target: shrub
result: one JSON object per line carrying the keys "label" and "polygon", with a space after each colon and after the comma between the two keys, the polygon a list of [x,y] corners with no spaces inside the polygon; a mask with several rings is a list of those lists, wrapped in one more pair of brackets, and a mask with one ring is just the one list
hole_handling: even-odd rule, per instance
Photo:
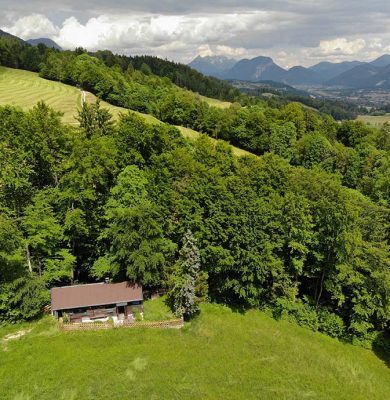
{"label": "shrub", "polygon": [[42,279],[38,278],[23,277],[16,280],[9,284],[2,285],[0,289],[0,320],[13,322],[21,320],[30,320],[38,317],[42,315],[44,306],[50,303],[50,293]]}
{"label": "shrub", "polygon": [[63,322],[66,323],[70,323],[70,317],[68,313],[63,313],[62,318]]}
{"label": "shrub", "polygon": [[143,320],[141,313],[139,311],[135,311],[134,313],[134,317],[137,322],[139,322]]}
{"label": "shrub", "polygon": [[346,333],[345,329],[345,325],[343,319],[337,315],[325,309],[321,309],[318,314],[319,322],[319,331],[323,332],[332,337],[337,338],[344,338]]}
{"label": "shrub", "polygon": [[282,318],[298,323],[299,325],[307,327],[314,331],[318,331],[319,325],[318,316],[315,310],[309,305],[304,303],[300,300],[293,301],[288,299],[283,298],[277,300],[277,302],[274,314],[275,317]]}

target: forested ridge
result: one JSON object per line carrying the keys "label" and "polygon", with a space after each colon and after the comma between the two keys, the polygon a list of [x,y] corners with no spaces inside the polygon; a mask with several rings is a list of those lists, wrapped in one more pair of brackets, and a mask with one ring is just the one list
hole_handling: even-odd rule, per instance
{"label": "forested ridge", "polygon": [[[147,288],[166,287],[173,292],[191,273],[197,296],[243,308],[250,307],[270,308],[275,316],[289,316],[302,324],[336,337],[365,341],[371,340],[389,325],[389,197],[390,193],[389,154],[390,146],[389,127],[370,128],[357,121],[338,122],[294,102],[278,108],[246,97],[225,110],[210,106],[195,94],[177,87],[166,77],[158,77],[144,67],[139,70],[109,66],[81,50],[58,52],[39,46],[29,51],[42,55],[37,66],[42,77],[79,86],[114,104],[152,114],[166,123],[190,127],[218,139],[222,139],[261,156],[235,157],[225,142],[214,143],[205,136],[195,142],[186,141],[176,128],[166,125],[149,125],[131,112],[113,124],[108,113],[97,105],[85,105],[79,114],[80,128],[62,125],[58,114],[41,103],[28,113],[12,107],[0,107],[0,207],[0,321],[13,321],[35,317],[48,301],[48,288],[56,285],[99,280],[103,278],[140,280]],[[189,247],[199,256],[193,264],[201,267],[183,270]],[[17,68],[33,64],[21,46]],[[0,46],[0,63],[10,66],[10,55]]]}

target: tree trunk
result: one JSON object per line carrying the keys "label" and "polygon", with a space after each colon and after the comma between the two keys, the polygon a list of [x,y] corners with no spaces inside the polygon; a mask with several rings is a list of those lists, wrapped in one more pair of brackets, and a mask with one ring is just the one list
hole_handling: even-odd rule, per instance
{"label": "tree trunk", "polygon": [[29,271],[32,275],[33,272],[32,267],[31,256],[29,248],[29,246],[27,243],[26,248],[26,257]]}
{"label": "tree trunk", "polygon": [[325,275],[325,267],[322,272],[321,278],[319,291],[318,296],[316,302],[316,308],[318,308],[320,299],[322,294],[323,288],[324,279]]}

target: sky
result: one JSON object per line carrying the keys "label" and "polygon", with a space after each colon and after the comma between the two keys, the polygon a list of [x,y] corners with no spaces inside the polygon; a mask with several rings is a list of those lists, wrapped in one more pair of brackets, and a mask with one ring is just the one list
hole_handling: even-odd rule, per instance
{"label": "sky", "polygon": [[24,39],[47,37],[51,38],[64,48],[69,49],[81,46],[89,50],[108,49],[114,52],[128,55],[149,54],[185,63],[189,62],[198,55],[219,55],[237,59],[250,58],[261,55],[271,57],[280,65],[287,68],[296,65],[308,66],[324,60],[336,62],[347,60],[371,60],[385,53],[390,53],[390,0],[384,0],[243,0],[239,1],[225,0],[115,0],[70,0],[54,1],[34,0],[0,0],[0,28]]}

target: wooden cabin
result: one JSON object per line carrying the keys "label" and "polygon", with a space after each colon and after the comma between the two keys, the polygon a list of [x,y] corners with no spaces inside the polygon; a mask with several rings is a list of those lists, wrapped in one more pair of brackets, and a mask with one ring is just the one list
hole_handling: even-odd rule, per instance
{"label": "wooden cabin", "polygon": [[69,322],[82,322],[107,321],[111,318],[115,322],[134,319],[136,312],[140,313],[143,317],[143,295],[142,286],[134,283],[126,282],[119,283],[98,283],[51,288],[51,309],[52,313],[56,318],[65,317],[69,318]]}

